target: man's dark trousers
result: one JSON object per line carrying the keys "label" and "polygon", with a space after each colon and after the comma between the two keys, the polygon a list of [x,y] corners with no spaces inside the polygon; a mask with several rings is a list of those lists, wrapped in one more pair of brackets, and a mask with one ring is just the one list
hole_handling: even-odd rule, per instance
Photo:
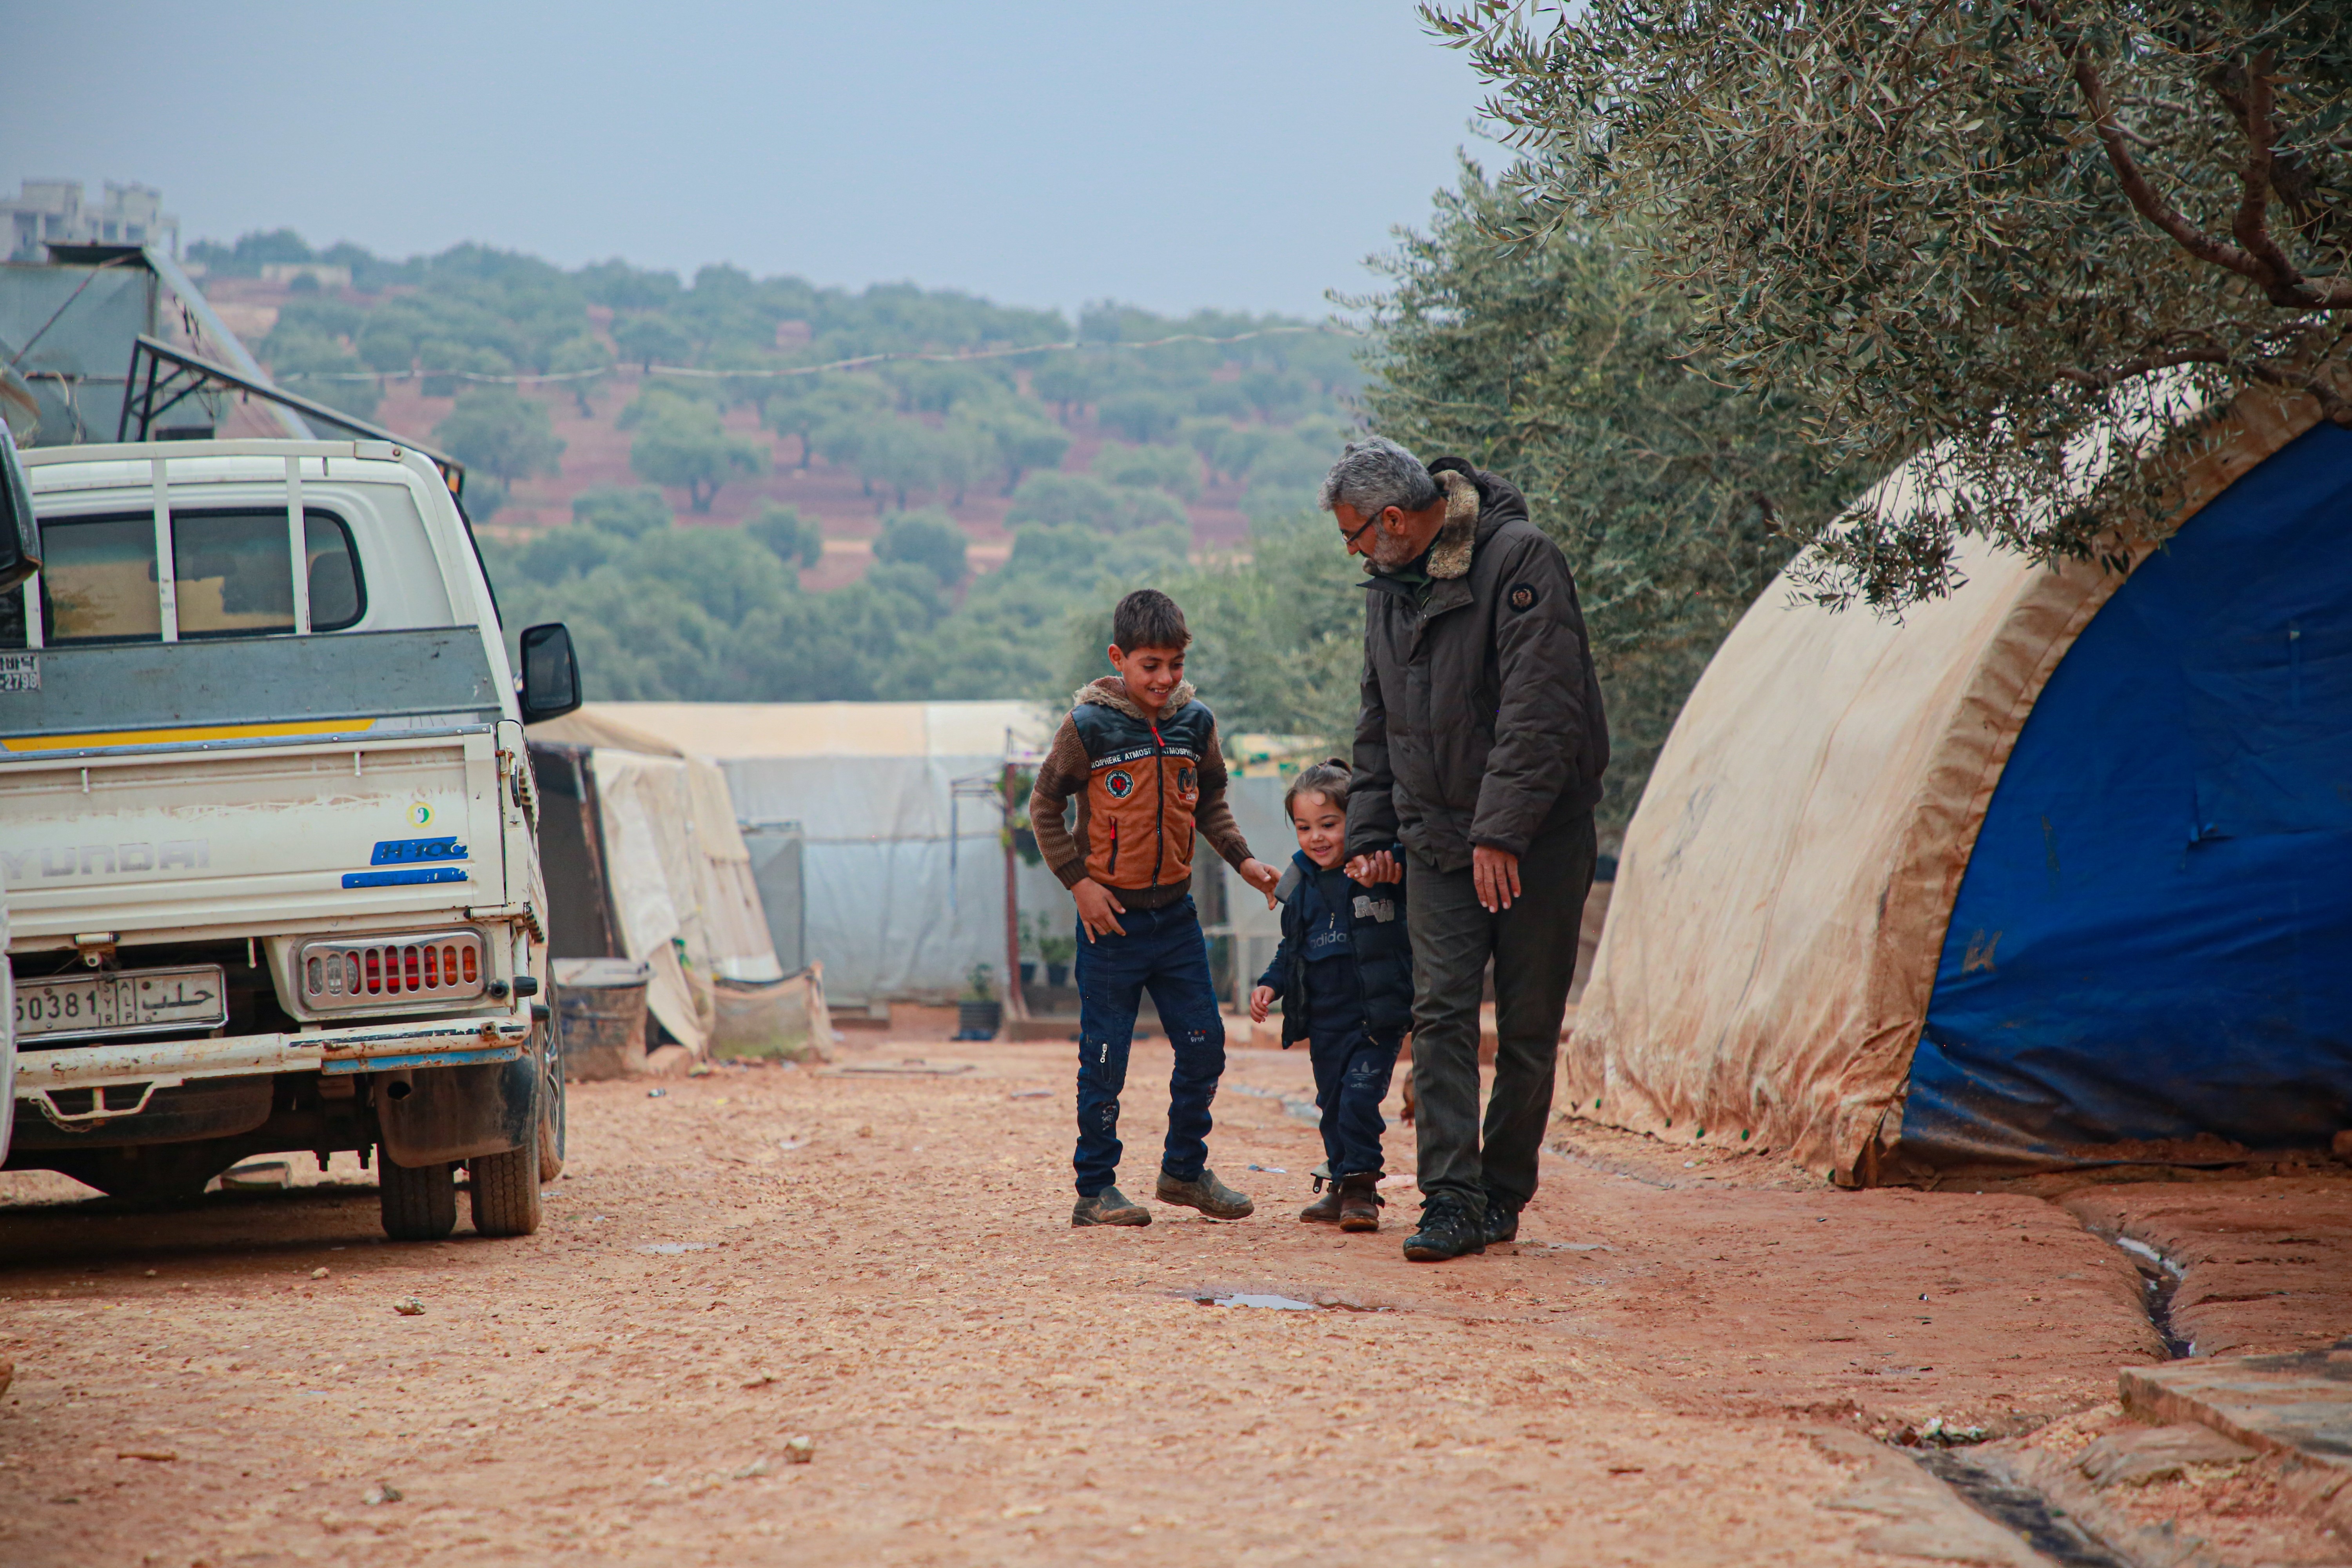
{"label": "man's dark trousers", "polygon": [[[1408,910],[1415,986],[1412,1068],[1417,1100],[1418,1184],[1425,1197],[1450,1192],[1483,1214],[1488,1190],[1516,1209],[1532,1197],[1554,1093],[1559,1033],[1577,955],[1582,911],[1595,867],[1596,839],[1591,816],[1582,812],[1565,821],[1547,823],[1518,862],[1521,893],[1508,910],[1490,914],[1479,904],[1471,868],[1448,871],[1410,854],[1412,897]],[[1498,1049],[1482,1138],[1479,1117],[1479,1013],[1488,957],[1495,966]]]}
{"label": "man's dark trousers", "polygon": [[1224,1030],[1194,903],[1189,896],[1163,909],[1125,911],[1117,917],[1125,935],[1108,933],[1091,942],[1080,926],[1075,975],[1081,1001],[1080,1059],[1077,1087],[1078,1135],[1074,1160],[1077,1193],[1087,1198],[1112,1185],[1122,1150],[1117,1125],[1140,993],[1148,988],[1174,1052],[1169,1123],[1161,1169],[1182,1181],[1197,1180],[1205,1164],[1213,1098],[1224,1065]]}

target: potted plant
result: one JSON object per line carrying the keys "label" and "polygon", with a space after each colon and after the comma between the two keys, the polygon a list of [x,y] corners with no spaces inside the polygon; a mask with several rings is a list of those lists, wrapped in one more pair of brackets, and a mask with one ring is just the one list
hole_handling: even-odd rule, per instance
{"label": "potted plant", "polygon": [[1075,956],[1076,944],[1075,933],[1067,931],[1055,931],[1042,929],[1036,933],[1035,945],[1045,969],[1048,984],[1057,987],[1067,984],[1071,963]]}
{"label": "potted plant", "polygon": [[1019,981],[1024,987],[1034,983],[1038,963],[1027,954],[1038,952],[1040,930],[1033,915],[1024,914],[1020,917],[1019,927],[1022,938],[1023,955],[1018,965]]}
{"label": "potted plant", "polygon": [[992,965],[979,962],[968,972],[966,994],[958,1003],[958,1040],[992,1040],[995,1037],[1002,1022],[1002,1003],[997,997]]}

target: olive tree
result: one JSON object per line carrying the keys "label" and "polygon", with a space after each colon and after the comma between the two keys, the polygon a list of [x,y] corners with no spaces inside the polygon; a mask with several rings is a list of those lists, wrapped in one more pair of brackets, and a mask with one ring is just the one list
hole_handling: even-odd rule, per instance
{"label": "olive tree", "polygon": [[1812,410],[1787,394],[1752,395],[1725,384],[1685,353],[1690,323],[1679,297],[1648,283],[1623,237],[1586,235],[1562,225],[1515,247],[1494,237],[1530,226],[1529,203],[1465,164],[1458,189],[1438,195],[1433,223],[1372,264],[1391,280],[1388,291],[1361,301],[1376,334],[1363,404],[1374,427],[1429,458],[1451,452],[1504,474],[1526,492],[1532,520],[1559,543],[1576,574],[1610,717],[1614,753],[1599,816],[1605,837],[1622,829],[1688,690],[1732,625],[1796,551],[1795,538],[1816,530],[1859,485],[1861,474],[1829,461],[1805,437]]}
{"label": "olive tree", "polygon": [[1895,607],[1949,587],[1956,534],[1979,531],[2038,558],[2113,559],[2175,526],[2172,473],[2201,450],[2203,421],[2231,395],[2257,386],[2310,398],[2339,423],[2352,424],[2352,384],[2343,351],[2352,302],[2352,6],[2254,0],[1870,0],[1748,5],[1728,0],[1463,0],[1423,6],[1432,27],[1468,53],[1495,88],[1488,108],[1525,156],[1515,176],[1530,198],[1522,235],[1613,222],[1641,235],[1646,268],[1688,299],[1693,345],[1715,374],[1812,403],[1813,437],[1841,462],[1876,465],[1923,454],[1927,503],[1902,512],[1861,510],[1804,532],[1817,596]]}

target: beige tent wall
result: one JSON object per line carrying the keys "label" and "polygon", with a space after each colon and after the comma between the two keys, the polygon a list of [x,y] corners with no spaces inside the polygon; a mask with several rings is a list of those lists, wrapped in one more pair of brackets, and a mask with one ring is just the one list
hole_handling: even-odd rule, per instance
{"label": "beige tent wall", "polygon": [[[1969,541],[1960,557],[1965,586],[1896,620],[1797,605],[1785,575],[1744,616],[1694,690],[1660,758],[1625,838],[1610,914],[1563,1065],[1563,1099],[1572,1115],[1668,1137],[1783,1151],[1839,1181],[1864,1180],[1875,1133],[1898,1102],[1924,1021],[1949,911],[1983,816],[2014,740],[2053,669],[2123,578],[2079,563],[2048,570]],[[2312,425],[2314,411],[2263,404],[2233,411],[2234,427],[2192,477],[2192,510]],[[1915,482],[1906,468],[1885,486]]]}
{"label": "beige tent wall", "polygon": [[602,812],[607,876],[625,955],[649,963],[648,1006],[670,1035],[698,1058],[708,1054],[717,1016],[711,987],[716,980],[758,983],[782,979],[751,877],[750,862],[719,770],[705,758],[651,755],[599,745],[591,753]]}
{"label": "beige tent wall", "polygon": [[[1005,964],[1003,857],[999,810],[992,797],[955,795],[956,780],[998,780],[1008,759],[1029,754],[1046,742],[1060,715],[1033,704],[1005,701],[754,704],[598,702],[532,732],[539,737],[594,744],[634,744],[712,760],[722,771],[737,822],[794,821],[802,826],[807,952],[824,964],[827,994],[845,1006],[883,999],[946,1000],[958,994],[972,964]],[[1066,898],[1044,872],[1022,879],[1024,908],[1039,907],[1058,921],[1071,918]],[[1037,878],[1054,895],[1031,905],[1029,889]]]}

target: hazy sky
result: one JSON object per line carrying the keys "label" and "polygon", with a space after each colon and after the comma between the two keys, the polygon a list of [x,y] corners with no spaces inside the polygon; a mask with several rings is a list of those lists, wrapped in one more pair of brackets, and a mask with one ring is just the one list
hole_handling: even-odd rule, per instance
{"label": "hazy sky", "polygon": [[190,240],[289,225],[317,246],[346,238],[394,257],[473,239],[572,264],[616,256],[687,273],[709,260],[851,286],[897,279],[966,289],[1008,303],[1063,306],[1108,296],[1169,311],[1204,306],[1322,313],[1324,289],[1366,288],[1362,257],[1388,246],[1391,225],[1422,223],[1460,147],[1502,161],[1472,128],[1481,89],[1465,61],[1426,37],[1408,0],[940,3],[730,5],[695,0],[279,5],[0,0],[0,182],[35,174],[156,184]]}

